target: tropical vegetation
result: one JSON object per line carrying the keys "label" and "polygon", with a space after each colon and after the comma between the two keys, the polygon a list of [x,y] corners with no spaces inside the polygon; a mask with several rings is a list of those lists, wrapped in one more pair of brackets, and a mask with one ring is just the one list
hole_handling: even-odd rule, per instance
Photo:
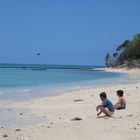
{"label": "tropical vegetation", "polygon": [[131,68],[136,67],[140,68],[140,34],[138,34],[134,36],[132,40],[125,40],[122,44],[118,46],[116,50],[113,54],[107,53],[105,59],[107,68],[108,67],[129,67]]}

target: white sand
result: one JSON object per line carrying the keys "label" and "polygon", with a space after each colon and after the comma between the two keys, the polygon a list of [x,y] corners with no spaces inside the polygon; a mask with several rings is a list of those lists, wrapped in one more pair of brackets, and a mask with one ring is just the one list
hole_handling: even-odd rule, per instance
{"label": "white sand", "polygon": [[[6,139],[9,140],[102,140],[100,139],[109,140],[140,140],[140,83],[133,83],[135,84],[119,85],[112,85],[107,87],[97,88],[82,88],[78,90],[69,92],[63,95],[53,97],[49,97],[31,101],[19,103],[16,103],[8,101],[4,101],[0,103],[0,109],[4,108],[5,109],[10,109],[7,115],[11,116],[20,120],[21,118],[21,124],[28,120],[29,123],[25,125],[21,125],[21,126],[16,124],[11,126],[1,125],[0,123],[0,140]],[[96,106],[101,102],[99,96],[100,92],[104,91],[107,92],[108,97],[113,103],[117,103],[116,90],[123,89],[125,93],[125,97],[127,101],[127,109],[119,111],[115,111],[114,117],[108,118],[100,118],[100,119],[96,117]],[[136,75],[134,76],[140,77],[140,70],[134,70],[130,71],[124,70],[114,70],[117,71],[130,73],[131,76]],[[80,121],[72,121],[70,120],[76,117],[79,117],[83,119]],[[77,102],[73,101],[78,99],[84,100]],[[5,138],[3,136],[5,134],[9,136]],[[14,131],[17,129],[22,129],[19,131]],[[107,71],[115,71],[110,69]],[[38,120],[33,122],[31,122],[36,119]],[[22,112],[24,114],[19,114]],[[22,118],[24,120],[22,123]],[[11,119],[9,122],[13,120]]]}

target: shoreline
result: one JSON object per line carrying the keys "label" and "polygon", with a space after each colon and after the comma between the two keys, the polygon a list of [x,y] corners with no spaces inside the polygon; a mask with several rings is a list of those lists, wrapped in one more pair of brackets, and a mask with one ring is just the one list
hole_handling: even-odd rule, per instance
{"label": "shoreline", "polygon": [[[8,97],[8,99],[12,98],[13,94],[16,98],[16,96],[26,95],[24,94],[29,95],[29,97],[36,94],[37,97],[40,98],[47,96],[55,96],[56,91],[57,92],[60,96],[61,93],[58,93],[59,92],[64,91],[62,92],[67,92],[70,90],[81,90],[85,88],[86,88],[105,87],[111,84],[111,85],[115,82],[117,85],[121,83],[120,82],[123,84],[129,84],[127,81],[130,81],[131,79],[123,81],[125,80],[122,80],[127,78],[125,77],[129,77],[130,73],[127,72],[129,71],[120,71],[113,69],[104,68],[100,68],[98,69],[92,69],[89,71],[96,71],[103,72],[101,71],[112,73],[117,73],[113,75],[115,76],[107,75],[111,77],[107,77],[100,79],[100,78],[96,80],[92,79],[93,80],[87,80],[64,83],[56,83],[48,85],[47,84],[37,85],[26,86],[16,87],[10,87],[6,88],[6,87],[1,88],[0,93],[0,97],[4,98]],[[40,96],[37,96],[37,92],[38,93],[45,93]],[[137,81],[133,81],[134,84]],[[113,82],[112,84],[110,81],[110,80]],[[121,77],[124,76],[124,78]],[[129,83],[131,84],[132,82]],[[94,76],[94,73],[93,74]],[[121,74],[123,75],[120,75]],[[107,80],[109,81],[106,81]],[[139,80],[138,81],[139,83]]]}
{"label": "shoreline", "polygon": [[[140,112],[139,108],[140,104],[140,83],[112,85],[105,87],[90,87],[74,90],[69,91],[66,93],[61,95],[49,97],[44,97],[39,99],[35,99],[30,101],[18,102],[10,102],[12,101],[4,102],[4,101],[0,103],[0,111],[6,114],[12,118],[15,122],[9,126],[9,125],[0,124],[0,139],[6,139],[2,136],[7,135],[10,140],[20,139],[35,140],[39,139],[44,140],[48,139],[51,140],[85,140],[100,139],[104,138],[104,140],[127,140],[131,139],[140,140]],[[119,89],[123,89],[125,93],[125,97],[127,101],[127,109],[119,111],[115,111],[114,117],[110,118],[99,119],[96,117],[96,113],[95,109],[97,104],[101,103],[99,96],[100,92],[105,91],[107,92],[108,97],[113,103],[117,102],[116,91]],[[135,70],[131,71],[126,71],[131,76],[136,75],[134,76],[140,77],[139,70]],[[83,119],[80,121],[72,121],[70,120],[76,117]],[[114,70],[106,69],[106,71],[116,71],[125,72],[124,70]],[[21,125],[26,122],[29,125]],[[13,121],[10,118],[9,123]],[[21,129],[18,131],[14,130]]]}

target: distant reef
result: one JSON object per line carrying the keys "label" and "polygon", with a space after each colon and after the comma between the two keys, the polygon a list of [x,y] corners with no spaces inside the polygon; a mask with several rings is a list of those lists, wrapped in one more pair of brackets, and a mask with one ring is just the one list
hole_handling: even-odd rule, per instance
{"label": "distant reef", "polygon": [[133,68],[140,68],[140,33],[136,35],[135,35],[132,40],[126,40],[116,48],[116,50],[113,54],[107,53],[105,59],[105,63],[107,67],[117,67],[124,68],[122,67]]}
{"label": "distant reef", "polygon": [[100,71],[102,70],[99,70],[99,68],[104,68],[104,66],[96,66],[88,65],[90,66],[86,65],[51,65],[43,64],[45,65],[41,64],[0,64],[0,68],[8,68],[12,69],[10,68],[17,69],[27,70],[38,71],[45,71],[51,69],[58,70],[62,69],[60,70],[77,70],[86,71],[90,71],[92,70],[97,71],[97,68],[99,72]]}

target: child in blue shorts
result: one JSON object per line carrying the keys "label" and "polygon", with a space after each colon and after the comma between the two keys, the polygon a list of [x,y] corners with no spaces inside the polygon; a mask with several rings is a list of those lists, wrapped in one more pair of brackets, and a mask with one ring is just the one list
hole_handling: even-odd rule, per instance
{"label": "child in blue shorts", "polygon": [[117,95],[119,99],[119,100],[114,106],[115,109],[118,110],[125,109],[126,107],[126,101],[124,97],[123,96],[124,93],[123,90],[119,90],[117,91]]}

